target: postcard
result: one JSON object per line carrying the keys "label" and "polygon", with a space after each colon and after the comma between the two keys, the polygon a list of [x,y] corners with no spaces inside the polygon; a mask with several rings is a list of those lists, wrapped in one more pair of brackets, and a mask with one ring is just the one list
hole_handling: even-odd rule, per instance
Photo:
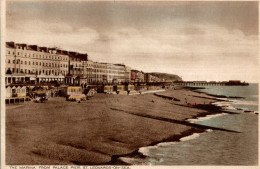
{"label": "postcard", "polygon": [[258,55],[259,43],[259,2],[255,1],[44,1],[27,1],[2,1],[2,38],[1,65],[2,70],[1,83],[1,137],[1,164],[3,168],[17,169],[125,169],[147,167],[176,167],[181,168],[208,167],[242,167],[259,168],[258,134],[259,118],[258,101],[259,59]]}

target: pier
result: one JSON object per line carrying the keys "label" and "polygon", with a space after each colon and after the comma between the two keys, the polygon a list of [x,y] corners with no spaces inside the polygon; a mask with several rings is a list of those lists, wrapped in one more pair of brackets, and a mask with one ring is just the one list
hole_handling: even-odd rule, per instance
{"label": "pier", "polygon": [[224,81],[220,82],[212,81],[209,82],[205,81],[177,81],[173,83],[177,85],[190,86],[248,86],[249,84],[250,83],[243,82],[236,80],[232,80],[228,81]]}

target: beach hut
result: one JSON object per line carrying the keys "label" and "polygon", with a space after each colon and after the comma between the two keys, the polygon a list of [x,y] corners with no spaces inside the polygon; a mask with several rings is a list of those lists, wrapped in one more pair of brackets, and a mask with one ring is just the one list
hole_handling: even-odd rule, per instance
{"label": "beach hut", "polygon": [[26,97],[26,86],[6,86],[6,99],[5,97],[6,103],[10,104],[8,103],[13,103],[23,101],[21,102],[28,101],[30,100],[30,98]]}
{"label": "beach hut", "polygon": [[113,86],[109,85],[105,85],[104,88],[104,93],[112,93],[113,91]]}
{"label": "beach hut", "polygon": [[83,90],[81,86],[65,86],[61,88],[61,93],[63,97],[64,95],[67,99],[68,100],[86,100],[86,96],[87,95],[83,94]]}
{"label": "beach hut", "polygon": [[16,87],[14,86],[12,87],[11,88],[11,97],[16,97],[17,95],[16,91]]}
{"label": "beach hut", "polygon": [[130,85],[130,84],[125,87],[127,87],[127,91],[131,91],[134,90],[134,85]]}
{"label": "beach hut", "polygon": [[26,87],[24,86],[20,87],[19,85],[19,88],[17,92],[17,96],[20,97],[26,97]]}
{"label": "beach hut", "polygon": [[17,86],[16,89],[17,97],[19,97],[20,93],[20,91],[21,87],[19,86]]}
{"label": "beach hut", "polygon": [[130,84],[125,87],[127,87],[127,91],[129,95],[135,94],[138,92],[135,90],[135,86],[134,85],[130,85]]}
{"label": "beach hut", "polygon": [[6,98],[12,97],[12,90],[10,86],[6,86]]}
{"label": "beach hut", "polygon": [[66,92],[64,93],[68,96],[73,95],[82,94],[83,91],[81,86],[68,86],[67,88],[63,88],[63,93]]}
{"label": "beach hut", "polygon": [[114,91],[119,92],[120,91],[124,91],[125,90],[125,86],[123,85],[116,85],[118,86],[114,86]]}

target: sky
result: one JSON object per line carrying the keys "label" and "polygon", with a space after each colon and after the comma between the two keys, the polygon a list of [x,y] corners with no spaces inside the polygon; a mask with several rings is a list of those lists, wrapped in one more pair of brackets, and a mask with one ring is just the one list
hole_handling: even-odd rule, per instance
{"label": "sky", "polygon": [[258,68],[259,64],[258,51],[258,2],[156,2],[79,2],[56,2],[44,1],[38,2],[28,1],[24,2],[14,1],[8,1],[6,9],[6,40],[19,43],[36,44],[40,46],[57,47],[67,50],[88,53],[90,60],[103,62],[116,63],[123,63],[132,68],[148,72],[162,72],[180,75],[184,80],[199,80],[216,81],[239,80],[251,82],[258,82],[259,76]]}

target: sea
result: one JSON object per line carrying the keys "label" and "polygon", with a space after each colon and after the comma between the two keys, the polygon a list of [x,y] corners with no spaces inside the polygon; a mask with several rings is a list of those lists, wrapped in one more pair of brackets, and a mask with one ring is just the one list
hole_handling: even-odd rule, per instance
{"label": "sea", "polygon": [[198,87],[204,87],[204,89],[198,89],[198,91],[221,96],[226,96],[228,97],[219,98],[224,101],[214,103],[215,105],[220,106],[224,109],[235,113],[237,114],[232,114],[222,113],[214,115],[210,115],[196,119],[189,119],[188,122],[232,130],[237,132],[218,131],[209,129],[202,133],[193,133],[192,135],[181,138],[179,142],[165,142],[152,146],[142,147],[137,151],[145,158],[137,157],[120,157],[120,160],[132,165],[221,165],[230,165],[253,166],[258,165],[258,90],[258,84],[249,84],[249,86],[195,86]]}

